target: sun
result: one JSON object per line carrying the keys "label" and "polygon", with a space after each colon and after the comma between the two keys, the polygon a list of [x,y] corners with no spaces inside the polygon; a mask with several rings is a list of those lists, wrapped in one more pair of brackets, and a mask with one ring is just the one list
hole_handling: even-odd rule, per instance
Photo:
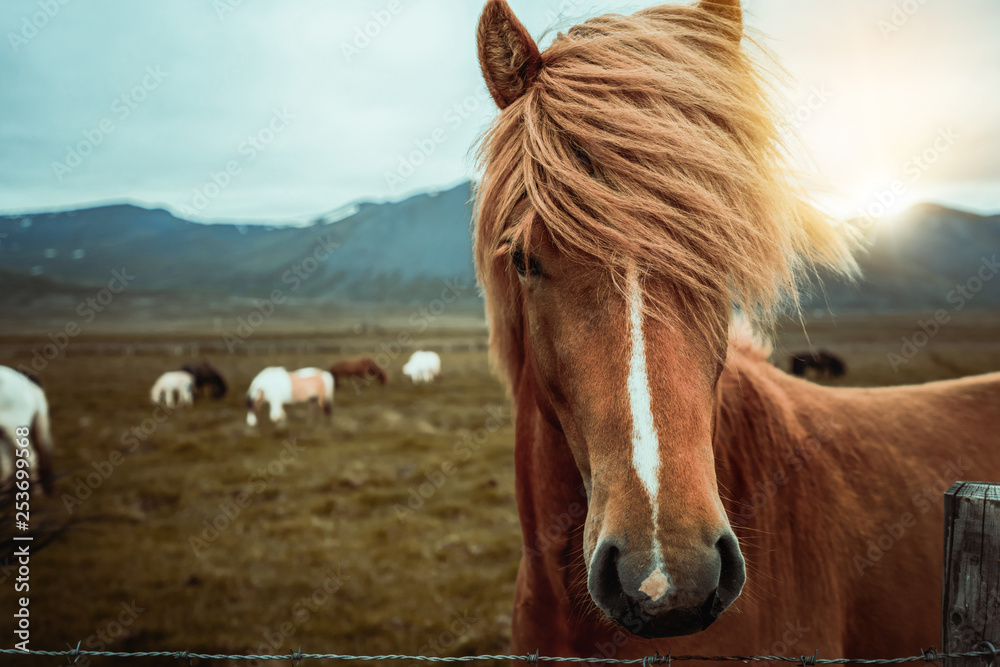
{"label": "sun", "polygon": [[840,218],[847,220],[853,220],[864,230],[896,225],[903,218],[901,214],[920,200],[919,194],[913,189],[912,185],[901,178],[885,177],[880,175],[874,178],[865,178],[846,185],[839,190],[838,204],[834,208]]}

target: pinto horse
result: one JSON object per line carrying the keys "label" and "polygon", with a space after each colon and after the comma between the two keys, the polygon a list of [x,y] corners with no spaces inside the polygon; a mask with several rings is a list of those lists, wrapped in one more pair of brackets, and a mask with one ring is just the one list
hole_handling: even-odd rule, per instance
{"label": "pinto horse", "polygon": [[336,361],[328,369],[334,378],[337,388],[341,387],[345,381],[352,380],[358,388],[362,385],[368,385],[377,380],[384,387],[388,382],[388,377],[384,370],[373,359],[366,357],[356,359]]}
{"label": "pinto horse", "polygon": [[193,405],[195,381],[194,375],[186,371],[170,371],[161,375],[156,381],[150,391],[150,399],[152,403],[169,408],[177,406],[189,406]]}
{"label": "pinto horse", "polygon": [[271,421],[277,425],[282,426],[288,421],[284,405],[305,402],[317,402],[327,416],[331,415],[334,393],[334,378],[329,372],[316,368],[305,368],[290,372],[281,367],[269,367],[264,369],[254,378],[246,395],[247,417],[247,424],[252,427],[257,425],[258,421],[257,415],[264,403],[269,403],[269,414]]}
{"label": "pinto horse", "polygon": [[825,350],[796,352],[790,355],[790,373],[799,377],[805,377],[808,369],[813,367],[821,377],[837,378],[844,376],[846,372],[846,365],[842,359],[836,355]]}
{"label": "pinto horse", "polygon": [[220,399],[224,397],[227,391],[227,386],[225,381],[219,372],[207,362],[193,362],[184,365],[180,370],[190,373],[194,378],[194,387],[197,392],[205,391],[206,393],[210,391],[213,399]]}
{"label": "pinto horse", "polygon": [[487,87],[501,111],[481,143],[474,244],[478,278],[485,296],[494,366],[510,387],[516,410],[515,485],[524,542],[513,611],[512,651],[601,659],[663,654],[760,654],[795,643],[795,655],[894,657],[937,643],[940,633],[942,493],[960,476],[1000,481],[1000,374],[908,387],[848,390],[819,386],[789,376],[767,363],[767,350],[732,326],[734,304],[756,330],[767,330],[780,303],[793,303],[801,274],[823,267],[852,276],[855,235],[826,219],[794,177],[767,83],[742,38],[742,12],[738,0],[708,0],[592,19],[557,36],[543,54],[503,0],[488,0],[478,27],[478,54]]}
{"label": "pinto horse", "polygon": [[[46,495],[51,495],[54,488],[52,453],[53,448],[47,399],[36,377],[27,375],[5,366],[0,366],[0,482],[5,489],[17,470],[16,460],[26,458],[32,477],[40,482]],[[30,440],[30,447],[19,447],[16,442],[26,437]]]}

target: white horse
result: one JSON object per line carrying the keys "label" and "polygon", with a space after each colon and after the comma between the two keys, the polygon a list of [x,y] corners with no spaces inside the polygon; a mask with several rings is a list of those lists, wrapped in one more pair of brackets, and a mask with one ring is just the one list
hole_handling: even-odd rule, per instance
{"label": "white horse", "polygon": [[183,406],[193,405],[193,396],[195,381],[194,375],[185,371],[171,371],[161,375],[152,387],[150,397],[153,403],[169,408],[176,405]]}
{"label": "white horse", "polygon": [[[4,486],[15,476],[16,460],[20,458],[27,459],[30,478],[40,481],[46,494],[51,495],[53,491],[52,441],[47,401],[44,392],[36,382],[17,371],[5,366],[0,366],[0,480]],[[19,445],[27,439],[30,445],[26,447]],[[22,487],[14,486],[17,490],[24,491]]]}
{"label": "white horse", "polygon": [[333,376],[327,371],[317,368],[305,368],[290,372],[282,367],[268,367],[261,371],[252,382],[246,396],[247,414],[247,424],[252,427],[257,425],[257,414],[264,402],[268,403],[270,420],[278,425],[282,425],[288,420],[284,405],[309,401],[317,401],[326,415],[331,415],[335,385]]}
{"label": "white horse", "polygon": [[434,380],[436,376],[440,374],[441,370],[441,360],[437,353],[430,351],[415,351],[407,362],[403,367],[403,374],[410,378],[413,383],[428,383]]}

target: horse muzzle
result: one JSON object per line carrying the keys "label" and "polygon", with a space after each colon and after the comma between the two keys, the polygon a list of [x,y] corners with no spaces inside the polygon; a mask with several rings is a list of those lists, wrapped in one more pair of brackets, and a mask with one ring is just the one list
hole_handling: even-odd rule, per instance
{"label": "horse muzzle", "polygon": [[672,560],[670,566],[663,565],[659,556],[624,549],[614,538],[603,538],[595,550],[589,569],[588,588],[593,600],[609,618],[632,633],[647,638],[657,638],[692,634],[707,629],[737,598],[745,581],[745,565],[734,534],[727,528],[713,546],[694,554],[685,554],[684,560]]}

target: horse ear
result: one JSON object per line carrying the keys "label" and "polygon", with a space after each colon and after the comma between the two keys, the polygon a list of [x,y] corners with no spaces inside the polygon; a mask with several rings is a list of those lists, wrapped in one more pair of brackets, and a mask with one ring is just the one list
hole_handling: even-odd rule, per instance
{"label": "horse ear", "polygon": [[732,23],[735,27],[739,28],[737,35],[738,40],[742,35],[742,17],[741,0],[699,0],[697,6],[701,9]]}
{"label": "horse ear", "polygon": [[540,67],[541,57],[538,47],[526,29],[515,16],[505,0],[488,0],[480,18],[477,31],[478,55],[483,75],[488,89],[499,108],[504,109],[519,98],[533,83]]}

